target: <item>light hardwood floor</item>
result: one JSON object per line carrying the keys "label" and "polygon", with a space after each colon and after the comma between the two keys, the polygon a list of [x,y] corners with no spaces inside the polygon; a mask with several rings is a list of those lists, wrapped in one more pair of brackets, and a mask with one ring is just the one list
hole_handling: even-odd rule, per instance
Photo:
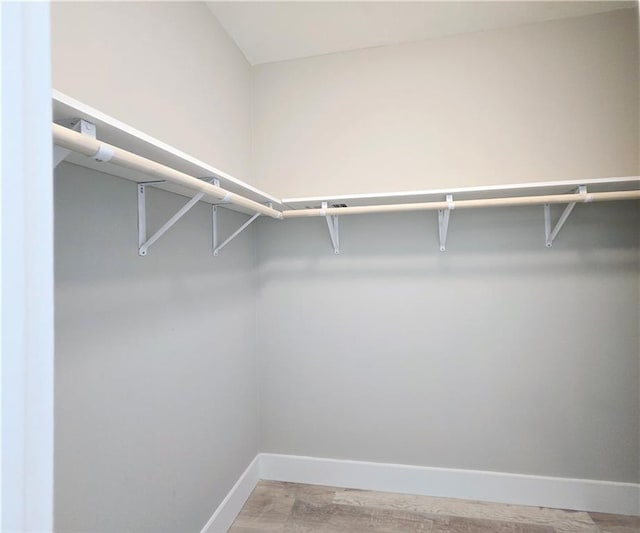
{"label": "light hardwood floor", "polygon": [[640,517],[634,517],[450,499],[385,493],[268,481],[260,481],[228,532],[233,533],[283,532],[361,533],[368,532],[385,533],[398,532],[513,533],[640,533]]}

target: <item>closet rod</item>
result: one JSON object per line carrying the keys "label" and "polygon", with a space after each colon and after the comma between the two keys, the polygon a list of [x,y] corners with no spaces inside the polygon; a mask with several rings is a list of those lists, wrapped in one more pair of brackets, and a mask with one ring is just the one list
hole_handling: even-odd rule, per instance
{"label": "closet rod", "polygon": [[95,139],[54,123],[53,128],[53,141],[55,145],[77,152],[97,160],[107,162],[134,170],[187,188],[217,200],[221,200],[276,219],[283,219],[282,213],[274,209],[247,198],[206,182],[174,169]]}
{"label": "closet rod", "polygon": [[294,210],[286,210],[282,212],[284,219],[305,217],[341,215],[349,215],[375,213],[451,209],[489,207],[527,205],[582,203],[605,201],[640,199],[640,190],[603,192],[589,193],[574,193],[551,195],[461,200],[399,204],[358,206],[350,207],[318,208]]}

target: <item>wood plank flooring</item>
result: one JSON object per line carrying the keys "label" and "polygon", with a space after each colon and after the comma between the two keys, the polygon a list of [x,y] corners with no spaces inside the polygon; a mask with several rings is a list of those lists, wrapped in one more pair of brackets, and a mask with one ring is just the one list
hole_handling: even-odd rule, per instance
{"label": "wood plank flooring", "polygon": [[230,529],[229,533],[250,533],[265,532],[298,533],[309,532],[332,533],[344,532],[357,533],[427,532],[484,533],[640,533],[640,517],[634,517],[574,511],[419,496],[405,495],[270,481],[260,481]]}

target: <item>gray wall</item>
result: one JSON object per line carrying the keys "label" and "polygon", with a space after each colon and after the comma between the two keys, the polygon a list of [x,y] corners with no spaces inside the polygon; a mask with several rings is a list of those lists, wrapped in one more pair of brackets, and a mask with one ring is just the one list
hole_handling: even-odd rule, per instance
{"label": "gray wall", "polygon": [[[638,204],[629,203],[578,205],[552,249],[544,249],[541,207],[453,212],[447,253],[438,253],[435,213],[346,217],[341,218],[342,256],[333,256],[323,219],[278,222],[262,219],[214,259],[210,254],[210,210],[200,203],[141,259],[136,252],[136,197],[134,184],[64,163],[56,175],[56,433],[55,520],[58,533],[89,532],[199,531],[257,451],[633,482],[640,481],[639,308]],[[186,199],[151,189],[148,197],[150,230],[165,221]],[[223,212],[224,234],[246,219],[242,214]]]}
{"label": "gray wall", "polygon": [[640,482],[640,431],[638,293],[640,209],[633,203],[578,205],[551,250],[544,247],[542,206],[453,212],[447,253],[438,253],[436,213],[341,217],[342,256],[332,255],[325,220],[261,221],[258,230],[260,281],[258,311],[260,367],[261,451],[269,452],[433,466],[632,482]]}
{"label": "gray wall", "polygon": [[[55,525],[57,533],[198,532],[258,451],[257,390],[254,343],[255,317],[255,253],[251,228],[214,259],[211,254],[210,208],[199,203],[142,258],[137,255],[136,184],[63,163],[56,172],[55,193],[56,312],[55,481]],[[148,193],[149,231],[156,229],[184,203],[187,199],[152,189]],[[225,235],[247,217],[224,210],[221,216]]]}

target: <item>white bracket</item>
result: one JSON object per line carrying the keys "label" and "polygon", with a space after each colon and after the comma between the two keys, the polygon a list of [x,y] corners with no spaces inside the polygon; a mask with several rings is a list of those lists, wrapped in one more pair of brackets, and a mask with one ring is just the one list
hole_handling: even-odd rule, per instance
{"label": "white bracket", "polygon": [[455,208],[455,204],[453,201],[453,195],[447,193],[446,200],[448,204],[448,208],[438,210],[439,239],[439,248],[442,253],[446,250],[446,244],[449,221],[451,211]]}
{"label": "white bracket", "polygon": [[[83,119],[80,119],[74,123],[71,129],[95,139],[96,137],[96,125]],[[54,145],[53,150],[53,164],[54,170],[71,152],[71,150]]]}
{"label": "white bracket", "polygon": [[[544,207],[545,229],[545,233],[546,247],[552,247],[553,242],[568,218],[576,204],[576,202],[570,202],[565,208],[553,229],[551,229],[551,225],[550,204],[545,204]],[[580,194],[587,194],[587,190],[586,186],[580,186],[577,191]]]}
{"label": "white bracket", "polygon": [[[332,244],[334,250],[334,254],[340,254],[339,227],[339,219],[337,215],[326,215],[325,218],[327,223]],[[328,206],[327,202],[322,202],[322,209],[327,209]]]}
{"label": "white bracket", "polygon": [[163,235],[181,218],[205,195],[201,192],[196,194],[158,230],[150,237],[147,240],[146,217],[146,186],[163,182],[161,181],[138,183],[137,188],[138,218],[138,252],[140,256],[146,256],[149,247],[153,244]]}
{"label": "white bracket", "polygon": [[[212,205],[212,224],[213,246],[213,255],[218,256],[221,249],[223,248],[233,240],[253,222],[260,216],[260,213],[256,213],[252,216],[225,240],[221,243],[218,243],[218,205]],[[272,203],[268,201],[267,205],[272,208]],[[216,180],[213,181],[217,186]]]}

